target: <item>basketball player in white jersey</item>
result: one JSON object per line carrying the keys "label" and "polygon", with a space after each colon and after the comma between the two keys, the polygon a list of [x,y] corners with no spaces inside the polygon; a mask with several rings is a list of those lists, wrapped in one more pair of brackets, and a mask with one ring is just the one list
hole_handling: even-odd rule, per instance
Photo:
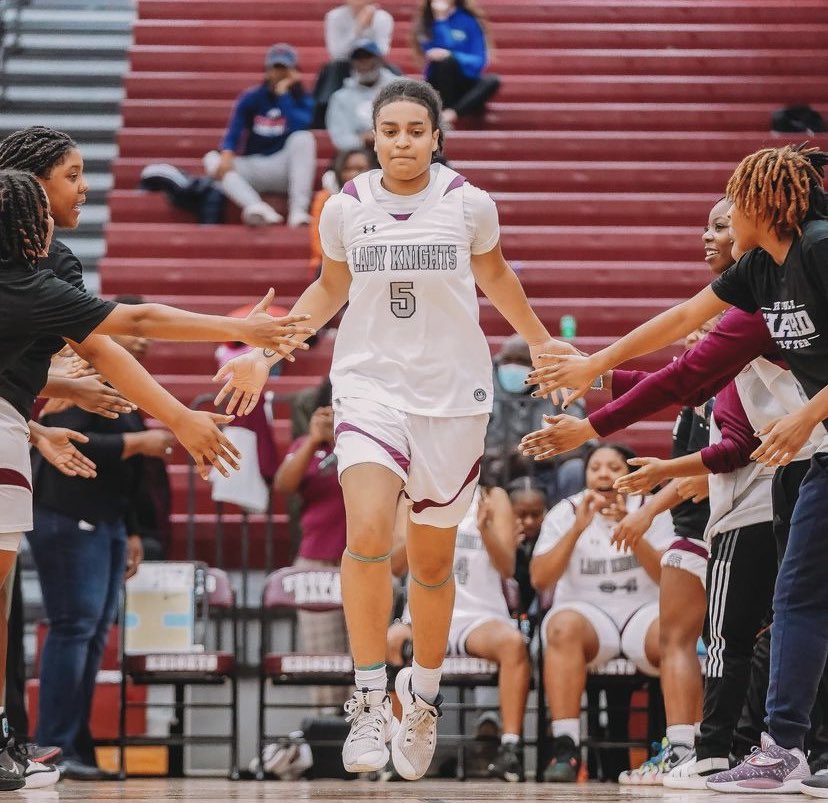
{"label": "basketball player in white jersey", "polygon": [[[501,255],[496,207],[488,195],[445,166],[431,163],[442,144],[439,97],[426,83],[402,79],[386,86],[374,101],[375,148],[381,169],[360,175],[327,201],[319,225],[324,257],[321,275],[303,294],[293,307],[309,315],[308,325],[319,328],[348,303],[337,338],[331,372],[338,466],[347,511],[347,544],[342,563],[342,594],[355,668],[356,692],[346,706],[352,727],[343,749],[344,767],[352,773],[379,770],[387,763],[389,740],[395,768],[404,779],[417,779],[426,772],[433,756],[440,705],[439,684],[454,599],[453,558],[456,529],[469,507],[475,488],[491,402],[491,362],[486,339],[480,327],[475,284],[530,346],[535,365],[541,353],[574,351],[571,346],[553,340],[530,307],[518,279]],[[399,673],[395,684],[403,705],[402,723],[395,721],[386,692],[385,642],[392,600],[389,558],[397,501],[402,492],[411,506],[407,549],[412,581],[411,600],[414,666]],[[270,366],[291,351],[286,346],[277,351],[256,351],[229,362],[215,378],[227,380],[216,401],[231,396],[227,409],[251,410],[265,382]]]}
{"label": "basketball player in white jersey", "polygon": [[[517,544],[518,526],[509,496],[503,488],[478,486],[469,509],[458,527],[454,561],[455,597],[449,633],[447,654],[488,659],[498,664],[499,699],[503,731],[497,760],[488,767],[490,775],[512,782],[519,782],[525,779],[521,736],[530,680],[530,665],[526,641],[509,611],[501,584],[514,576]],[[407,605],[400,620],[390,627],[388,634],[388,659],[397,667],[403,664],[403,644],[411,638],[410,610]]]}
{"label": "basketball player in white jersey", "polygon": [[580,768],[580,714],[587,669],[599,667],[623,653],[644,674],[658,675],[659,652],[658,603],[661,556],[674,540],[674,529],[668,512],[658,513],[645,536],[633,548],[620,552],[612,537],[619,519],[642,504],[641,496],[618,497],[612,484],[630,471],[626,461],[633,453],[618,444],[599,445],[587,458],[585,491],[563,500],[546,515],[530,566],[532,584],[539,592],[555,586],[553,605],[540,626],[544,649],[544,682],[552,718],[553,756],[543,776],[547,782],[574,782]]}

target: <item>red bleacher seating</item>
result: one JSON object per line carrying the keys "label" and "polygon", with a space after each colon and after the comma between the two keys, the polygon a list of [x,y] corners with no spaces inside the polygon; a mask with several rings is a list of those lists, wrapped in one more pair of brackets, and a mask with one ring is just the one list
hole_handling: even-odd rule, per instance
{"label": "red bleacher seating", "polygon": [[[709,209],[739,158],[757,148],[790,140],[767,131],[772,110],[784,105],[810,103],[826,114],[828,72],[824,71],[828,5],[821,0],[502,0],[484,0],[495,42],[492,68],[504,81],[484,117],[464,121],[447,139],[446,152],[453,166],[496,198],[501,216],[504,248],[543,320],[555,332],[562,314],[576,315],[579,347],[593,351],[706,283],[709,274],[701,258],[701,232]],[[263,49],[273,41],[289,40],[298,48],[305,84],[310,85],[325,57],[320,20],[337,0],[304,0],[299,4],[267,0],[139,0],[114,177],[106,256],[100,266],[104,293],[143,292],[147,297],[211,312],[224,312],[275,286],[280,304],[289,305],[309,281],[307,234],[278,228],[255,231],[240,228],[238,210],[228,210],[228,226],[197,228],[187,214],[170,208],[163,196],[137,191],[139,172],[149,161],[169,161],[200,174],[202,154],[216,146],[237,93],[260,80]],[[156,344],[147,365],[184,402],[212,389],[213,345]],[[270,385],[280,393],[314,385],[329,366],[332,342],[323,340],[314,353],[303,355]],[[663,455],[669,450],[670,411],[618,434],[643,454]],[[390,60],[411,75],[419,71],[407,45],[413,4],[408,0],[383,0],[398,20]],[[175,557],[182,557],[186,515],[184,453],[177,447],[173,466]],[[209,559],[213,520],[208,486],[198,481],[195,529],[198,557]],[[480,316],[493,350],[509,328],[484,300]],[[291,437],[282,404],[273,431],[282,454]],[[252,560],[263,556],[263,519],[252,517]],[[326,133],[316,131],[320,176],[333,154]],[[654,369],[676,353],[673,347],[636,363]],[[276,530],[285,536],[284,506],[277,503]],[[232,538],[225,549],[231,563],[238,555]],[[589,404],[602,404],[606,395],[594,394]],[[283,537],[276,556],[287,554]],[[812,138],[825,148],[826,136]],[[228,517],[228,535],[237,523]]]}

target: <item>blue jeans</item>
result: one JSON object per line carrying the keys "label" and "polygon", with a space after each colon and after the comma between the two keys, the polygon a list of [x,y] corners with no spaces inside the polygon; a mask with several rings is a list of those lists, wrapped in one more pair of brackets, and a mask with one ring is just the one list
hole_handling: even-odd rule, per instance
{"label": "blue jeans", "polygon": [[127,535],[123,522],[102,522],[92,529],[80,527],[77,521],[49,510],[34,507],[34,529],[28,537],[41,584],[45,608],[50,626],[41,657],[38,725],[36,739],[37,743],[62,747],[66,758],[95,763],[89,737],[88,724],[96,679],[110,628],[116,617],[120,589],[125,570]]}
{"label": "blue jeans", "polygon": [[768,729],[771,736],[784,748],[803,748],[818,685],[825,668],[828,649],[828,454],[816,454],[811,462],[811,466],[802,483],[791,521],[788,541],[777,579],[773,603],[773,622],[771,632],[770,678],[767,701]]}

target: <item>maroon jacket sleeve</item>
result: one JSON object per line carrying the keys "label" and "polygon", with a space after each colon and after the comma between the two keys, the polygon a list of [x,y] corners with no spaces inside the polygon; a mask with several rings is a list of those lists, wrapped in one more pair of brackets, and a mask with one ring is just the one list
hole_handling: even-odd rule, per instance
{"label": "maroon jacket sleeve", "polygon": [[619,369],[613,369],[612,374],[611,391],[613,399],[616,399],[633,389],[639,383],[652,374],[648,372],[642,371],[634,371]]}
{"label": "maroon jacket sleeve", "polygon": [[721,433],[721,442],[702,448],[699,453],[703,463],[713,474],[727,473],[747,465],[750,461],[750,455],[761,443],[755,436],[739,396],[735,382],[731,382],[717,394],[713,409],[713,415]]}
{"label": "maroon jacket sleeve", "polygon": [[[764,354],[778,354],[760,312],[751,314],[734,308],[727,311],[713,330],[691,350],[685,352],[670,364],[638,381],[630,390],[590,415],[589,420],[598,435],[606,436],[672,404],[696,406],[704,403],[726,385],[753,359]],[[624,376],[621,383],[629,381],[629,376]],[[615,371],[612,384],[615,389]]]}

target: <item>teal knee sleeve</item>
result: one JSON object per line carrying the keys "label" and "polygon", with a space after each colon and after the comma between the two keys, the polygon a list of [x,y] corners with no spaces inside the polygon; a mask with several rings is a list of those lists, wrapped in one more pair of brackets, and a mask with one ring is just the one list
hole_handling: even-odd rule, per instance
{"label": "teal knee sleeve", "polygon": [[359,562],[370,563],[378,563],[389,559],[391,555],[391,552],[381,556],[372,557],[360,555],[351,551],[347,546],[344,553],[351,558]]}
{"label": "teal knee sleeve", "polygon": [[411,573],[411,580],[421,587],[432,590],[438,589],[442,587],[450,580],[453,575],[453,571],[451,571],[443,580],[438,583],[434,584],[428,584],[423,582],[417,578]]}

